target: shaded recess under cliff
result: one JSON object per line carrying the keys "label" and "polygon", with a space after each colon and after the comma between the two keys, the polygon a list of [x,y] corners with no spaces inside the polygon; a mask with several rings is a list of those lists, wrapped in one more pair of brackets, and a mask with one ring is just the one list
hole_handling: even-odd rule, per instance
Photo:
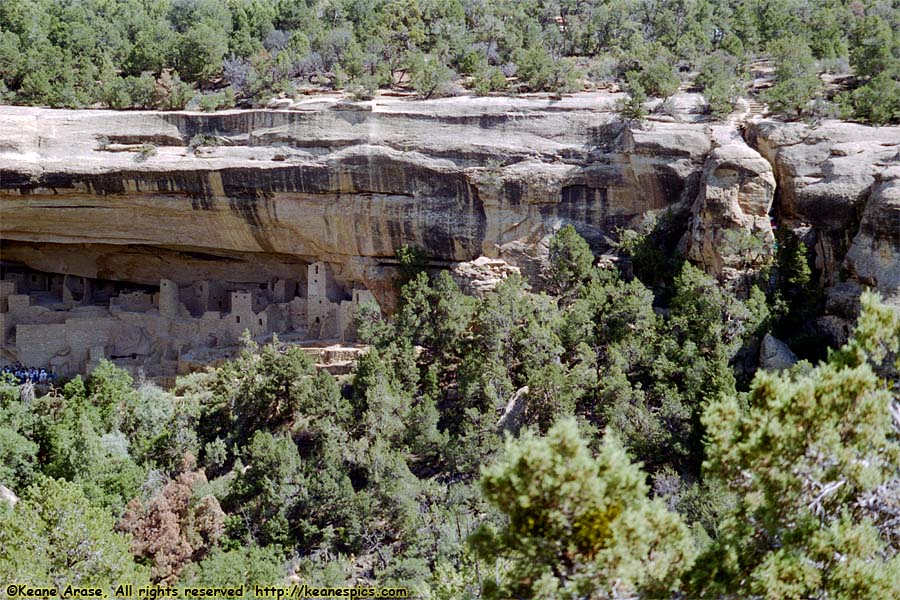
{"label": "shaded recess under cliff", "polygon": [[[298,111],[232,111],[218,114],[49,110],[7,107],[0,109],[0,206],[5,249],[19,261],[43,270],[148,282],[161,275],[177,280],[231,264],[253,278],[253,270],[240,265],[259,265],[257,278],[264,281],[296,261],[330,263],[342,284],[364,284],[382,298],[391,292],[380,260],[391,257],[402,243],[421,247],[435,261],[464,261],[483,255],[505,259],[534,274],[548,239],[561,225],[571,223],[599,250],[616,227],[635,225],[650,211],[672,208],[683,213],[694,200],[711,139],[702,125],[658,122],[645,129],[625,127],[610,110],[614,96],[584,93],[564,100],[502,98],[409,102],[394,100],[371,103],[324,102]],[[156,154],[140,153],[144,144],[155,144]]]}

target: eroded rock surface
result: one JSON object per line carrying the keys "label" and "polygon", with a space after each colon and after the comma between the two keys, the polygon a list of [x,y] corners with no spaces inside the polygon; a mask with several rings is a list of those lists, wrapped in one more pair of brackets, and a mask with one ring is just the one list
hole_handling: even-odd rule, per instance
{"label": "eroded rock surface", "polygon": [[767,333],[763,338],[760,349],[759,363],[760,369],[780,371],[788,369],[799,361],[788,345]]}
{"label": "eroded rock surface", "polygon": [[[244,280],[266,281],[319,259],[333,266],[338,282],[363,284],[378,295],[390,292],[380,260],[392,256],[401,243],[419,246],[434,260],[469,261],[481,255],[505,259],[528,270],[527,263],[539,260],[541,243],[562,224],[571,223],[597,248],[615,227],[635,224],[646,212],[674,207],[682,211],[693,203],[710,141],[703,125],[654,123],[642,130],[626,128],[611,110],[614,95],[581,94],[561,100],[512,98],[461,99],[415,102],[386,99],[373,103],[321,102],[288,111],[230,111],[216,114],[53,110],[10,107],[0,108],[0,200],[5,256],[42,270],[91,277],[120,278],[151,285],[164,276],[186,285],[201,270],[227,271]],[[152,143],[156,152],[139,149]]]}
{"label": "eroded rock surface", "polygon": [[900,305],[900,201],[898,197],[900,170],[900,127],[869,127],[850,123],[828,122],[818,127],[797,123],[789,124],[772,121],[760,121],[748,125],[747,138],[773,166],[778,186],[777,212],[782,226],[796,228],[811,226],[815,237],[816,264],[824,287],[834,285],[845,276],[875,288],[890,302]]}
{"label": "eroded rock surface", "polygon": [[874,287],[900,305],[900,276],[900,164],[880,172],[874,184],[864,211],[858,232],[846,256],[844,264],[851,276],[863,283]]}
{"label": "eroded rock surface", "polygon": [[774,197],[775,181],[771,165],[757,152],[741,141],[718,147],[709,154],[704,168],[698,196],[693,209],[688,256],[711,273],[721,275],[724,268],[739,269],[752,268],[771,254],[771,247],[774,240],[769,215]]}
{"label": "eroded rock surface", "polygon": [[483,256],[474,260],[455,264],[451,270],[451,275],[459,286],[462,292],[473,296],[482,297],[487,293],[495,290],[501,281],[514,274],[520,274],[520,270],[516,267],[510,265],[501,259],[491,259]]}

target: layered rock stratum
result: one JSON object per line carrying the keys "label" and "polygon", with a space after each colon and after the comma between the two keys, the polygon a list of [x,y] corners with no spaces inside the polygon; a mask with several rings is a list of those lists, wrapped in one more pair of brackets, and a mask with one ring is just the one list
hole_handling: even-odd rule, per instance
{"label": "layered rock stratum", "polygon": [[815,127],[744,116],[714,127],[690,111],[641,123],[623,123],[614,110],[616,95],[587,92],[561,98],[455,98],[427,101],[382,98],[367,102],[314,97],[277,110],[235,110],[215,113],[80,111],[0,107],[0,220],[3,260],[45,272],[155,286],[164,278],[183,286],[202,279],[264,284],[280,278],[305,282],[307,265],[324,261],[344,288],[365,287],[390,307],[395,252],[403,243],[421,247],[435,267],[486,258],[502,260],[537,282],[550,235],[571,223],[598,252],[608,250],[618,228],[638,227],[649,214],[666,214],[682,233],[681,251],[718,277],[753,266],[740,237],[758,239],[764,252],[772,252],[772,220],[803,233],[815,250],[821,285],[829,287],[845,280],[876,288],[894,304],[900,301],[900,129],[831,122]]}
{"label": "layered rock stratum", "polygon": [[[402,243],[420,246],[435,261],[467,261],[482,255],[504,259],[532,272],[543,242],[563,223],[572,223],[597,248],[616,227],[633,225],[649,212],[693,203],[711,141],[703,126],[661,122],[645,129],[624,126],[612,111],[612,97],[588,94],[560,100],[501,98],[416,102],[388,99],[367,103],[317,101],[288,110],[229,111],[217,114],[48,110],[6,107],[0,110],[0,192],[5,256],[42,270],[155,284],[163,276],[185,284],[203,274],[265,281],[318,259],[334,266],[338,281],[359,282],[385,294],[383,264]],[[156,153],[141,160],[140,145],[153,145]],[[210,145],[189,148],[199,135]]]}

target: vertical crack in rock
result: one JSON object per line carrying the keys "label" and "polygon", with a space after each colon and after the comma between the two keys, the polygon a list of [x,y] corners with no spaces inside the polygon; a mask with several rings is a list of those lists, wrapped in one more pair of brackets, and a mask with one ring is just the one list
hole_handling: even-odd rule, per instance
{"label": "vertical crack in rock", "polygon": [[778,183],[774,210],[780,225],[800,231],[811,228],[812,236],[804,236],[814,250],[820,286],[839,286],[845,276],[877,289],[888,302],[900,306],[900,221],[900,204],[897,180],[900,176],[900,127],[869,127],[850,123],[828,122],[818,127],[797,123],[782,123],[766,120],[747,123],[743,136],[771,165]]}
{"label": "vertical crack in rock", "polygon": [[[878,205],[876,188],[879,181],[891,179],[880,160],[884,137],[900,139],[898,128],[869,128],[847,124],[830,124],[817,129],[800,124],[753,120],[741,130],[744,141],[759,152],[777,182],[770,211],[778,226],[793,230],[816,258],[813,263],[819,286],[825,288],[825,312],[814,323],[816,331],[837,347],[847,341],[859,308],[860,283],[877,288],[889,303],[900,304],[900,201],[885,212],[873,208]],[[704,185],[696,206],[691,241],[704,238],[703,228],[716,218],[700,218],[725,197],[721,189],[715,194],[708,184],[709,166],[704,171]],[[712,270],[724,265],[727,259],[713,247],[704,248],[697,244],[691,257],[710,269],[708,257],[723,259]]]}

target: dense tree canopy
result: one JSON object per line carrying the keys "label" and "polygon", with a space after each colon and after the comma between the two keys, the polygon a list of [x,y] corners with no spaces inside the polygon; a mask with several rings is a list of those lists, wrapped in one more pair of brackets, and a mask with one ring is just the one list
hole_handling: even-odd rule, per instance
{"label": "dense tree canopy", "polygon": [[701,72],[698,83],[714,116],[727,114],[751,58],[774,56],[778,65],[776,87],[769,96],[774,109],[790,117],[824,111],[809,101],[817,97],[820,72],[854,76],[838,103],[844,115],[881,124],[900,118],[896,100],[900,83],[900,7],[895,0],[730,0],[724,3],[705,0],[291,0],[10,0],[0,4],[0,100],[11,103],[76,107],[99,103],[117,108],[138,107],[181,108],[189,104],[208,109],[293,91],[297,85],[344,89],[359,96],[370,96],[377,87],[408,86],[424,97],[451,92],[456,79],[480,94],[502,91],[569,91],[580,89],[582,80],[627,82],[633,94],[667,97],[681,84],[677,66]]}
{"label": "dense tree canopy", "polygon": [[[386,319],[374,305],[360,310],[357,329],[369,347],[349,376],[333,378],[295,346],[249,339],[233,361],[180,379],[170,391],[135,378],[108,362],[41,397],[8,378],[0,380],[0,483],[19,498],[0,497],[0,580],[38,585],[244,585],[280,583],[292,574],[314,585],[404,585],[423,598],[567,598],[661,597],[900,598],[900,360],[900,316],[866,293],[855,335],[845,347],[826,349],[809,326],[823,306],[802,242],[781,231],[773,264],[759,265],[764,276],[741,290],[729,289],[678,257],[664,218],[646,231],[620,232],[618,250],[629,257],[630,271],[598,267],[587,243],[568,225],[552,239],[539,290],[514,274],[480,297],[465,296],[448,272],[435,272],[414,247],[398,250],[397,310]],[[623,85],[622,116],[642,119],[648,97],[667,98],[684,83],[697,86],[713,118],[724,118],[746,88],[750,60],[771,56],[774,81],[762,98],[784,118],[816,118],[833,114],[879,124],[900,120],[900,4],[895,0],[125,0],[9,0],[0,2],[0,102],[32,105],[211,110],[316,85],[368,98],[380,87],[405,87],[428,99],[465,85],[477,94],[576,90],[584,79]],[[785,372],[758,371],[755,356],[769,331],[807,359]]]}
{"label": "dense tree canopy", "polygon": [[14,506],[10,507],[4,501],[0,506],[0,574],[6,581],[37,586],[52,586],[60,590],[68,586],[99,586],[108,589],[113,585],[133,583],[138,587],[147,581],[147,573],[135,561],[129,550],[129,537],[113,531],[115,518],[102,507],[91,503],[77,484],[45,477],[38,483],[24,491],[24,497]]}
{"label": "dense tree canopy", "polygon": [[896,597],[900,592],[900,557],[889,527],[878,529],[884,504],[897,506],[898,497],[885,492],[897,483],[900,454],[896,425],[890,420],[892,397],[890,384],[876,375],[888,355],[895,357],[900,343],[900,316],[894,310],[878,306],[873,295],[863,297],[864,310],[854,341],[813,370],[777,375],[763,372],[755,377],[746,409],[732,396],[712,402],[703,416],[710,440],[705,467],[711,477],[723,479],[736,494],[736,502],[724,515],[718,536],[699,562],[705,565],[697,574],[699,587],[723,593],[771,597]]}

